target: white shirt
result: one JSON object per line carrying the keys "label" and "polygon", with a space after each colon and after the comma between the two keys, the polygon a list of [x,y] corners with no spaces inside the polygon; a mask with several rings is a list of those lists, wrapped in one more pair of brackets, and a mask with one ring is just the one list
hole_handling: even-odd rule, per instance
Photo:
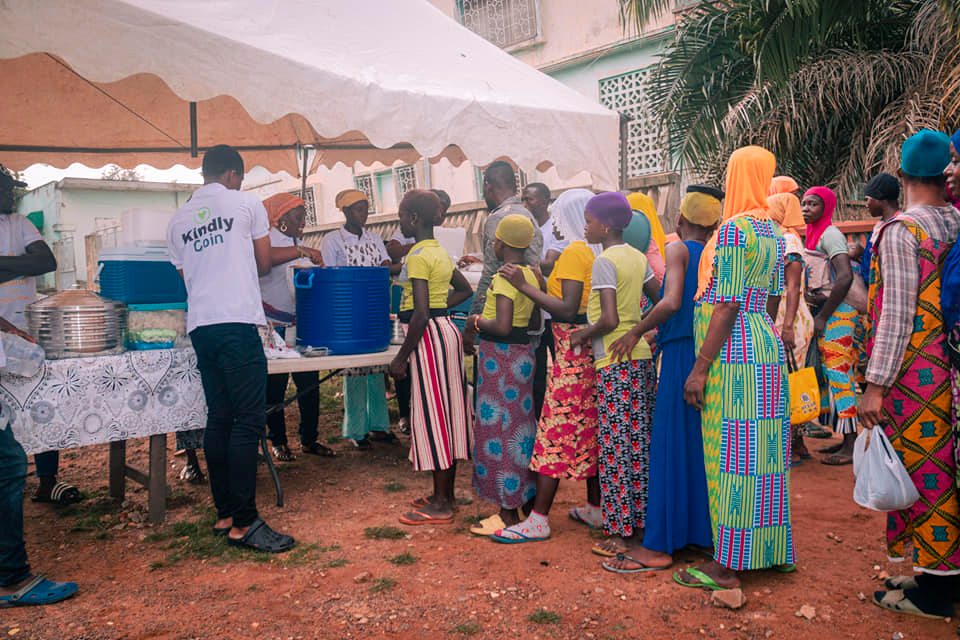
{"label": "white shirt", "polygon": [[403,235],[402,231],[398,228],[391,237],[389,241],[394,241],[398,242],[401,246],[412,245],[416,243],[415,238],[408,238]]}
{"label": "white shirt", "polygon": [[380,237],[364,228],[360,238],[342,227],[327,234],[323,239],[321,246],[321,252],[325,266],[380,266],[390,261],[383,242]]}
{"label": "white shirt", "polygon": [[[27,331],[27,321],[24,311],[36,298],[36,277],[30,276],[4,282],[0,286],[0,316],[21,330]],[[21,256],[25,254],[26,247],[35,242],[42,241],[42,237],[34,225],[24,216],[17,214],[0,214],[0,256]]]}
{"label": "white shirt", "polygon": [[543,238],[543,245],[541,259],[544,259],[549,251],[555,251],[560,254],[571,242],[567,239],[558,239],[555,224],[555,218],[551,215],[548,219],[540,228]]}
{"label": "white shirt", "polygon": [[224,323],[265,324],[253,241],[267,236],[269,229],[267,214],[260,200],[253,194],[228,189],[219,183],[209,183],[196,190],[189,201],[177,211],[167,229],[167,244],[173,265],[183,271],[188,297],[187,332],[199,327]]}
{"label": "white shirt", "polygon": [[[288,279],[293,276],[288,266],[298,262],[298,258],[290,261],[274,266],[266,276],[262,276],[259,281],[263,304],[274,308],[285,313],[295,314],[295,300],[292,295]],[[295,240],[275,228],[271,228],[269,232],[271,246],[279,248],[295,246]]]}

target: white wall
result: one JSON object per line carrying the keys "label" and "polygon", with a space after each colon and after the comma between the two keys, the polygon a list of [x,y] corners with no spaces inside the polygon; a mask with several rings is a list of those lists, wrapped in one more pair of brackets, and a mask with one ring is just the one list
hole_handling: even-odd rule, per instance
{"label": "white wall", "polygon": [[[25,215],[36,210],[44,210],[44,239],[51,245],[67,233],[73,234],[77,276],[77,280],[85,281],[87,277],[84,237],[98,229],[97,219],[120,219],[121,212],[135,208],[165,211],[174,211],[187,200],[192,192],[192,187],[181,191],[108,191],[85,189],[57,188],[57,183],[50,183],[25,194],[17,209]],[[55,225],[65,230],[59,232],[54,230]],[[48,277],[44,280],[52,285],[52,279]]]}

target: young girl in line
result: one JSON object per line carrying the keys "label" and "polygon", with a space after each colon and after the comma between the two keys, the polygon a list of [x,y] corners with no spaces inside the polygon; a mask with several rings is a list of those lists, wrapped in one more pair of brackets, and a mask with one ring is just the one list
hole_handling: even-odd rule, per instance
{"label": "young girl in line", "polygon": [[[540,315],[535,303],[516,289],[502,274],[496,274],[492,279],[481,315],[472,315],[467,318],[464,339],[470,352],[479,336],[478,355],[477,404],[474,445],[474,488],[481,499],[500,505],[499,513],[481,521],[471,532],[480,535],[488,535],[520,521],[519,508],[533,500],[535,490],[533,475],[529,468],[536,432],[533,396],[534,352],[528,333],[532,317],[538,323]],[[519,213],[504,216],[496,228],[494,247],[498,259],[507,264],[516,264],[529,284],[539,286],[538,278],[530,267],[524,264],[524,252],[533,240],[535,232],[532,221]]]}
{"label": "young girl in line", "polygon": [[410,459],[416,471],[431,471],[433,476],[433,494],[415,501],[415,509],[399,518],[406,525],[443,524],[453,522],[454,486],[457,460],[468,460],[471,416],[467,403],[463,348],[460,332],[447,315],[447,309],[468,299],[473,291],[464,276],[456,270],[450,257],[433,236],[434,225],[441,214],[441,201],[430,191],[412,190],[406,193],[399,207],[400,228],[406,236],[415,238],[416,242],[410,250],[401,276],[403,291],[400,308],[400,320],[407,323],[405,339],[390,366],[390,372],[396,380],[407,376],[408,368],[411,381],[411,438]]}
{"label": "young girl in line", "polygon": [[705,474],[700,411],[683,401],[683,386],[696,360],[693,334],[694,300],[697,289],[699,259],[704,246],[721,218],[723,193],[718,189],[695,185],[689,187],[681,205],[677,231],[682,241],[669,244],[666,249],[666,272],[660,302],[624,336],[612,344],[611,350],[617,361],[628,356],[647,331],[659,327],[657,342],[661,365],[650,447],[649,499],[643,545],[602,564],[605,569],[618,573],[634,573],[666,569],[672,565],[674,552],[688,545],[710,548],[713,544]]}
{"label": "young girl in line", "polygon": [[639,545],[643,530],[647,502],[650,432],[656,386],[656,375],[647,341],[639,341],[624,362],[614,361],[611,350],[612,344],[642,319],[641,300],[645,293],[655,305],[659,300],[659,285],[643,254],[623,242],[623,231],[631,222],[632,212],[627,200],[621,193],[609,192],[594,196],[585,207],[585,236],[588,243],[602,244],[603,250],[593,263],[591,278],[591,291],[587,307],[588,325],[572,334],[570,341],[574,348],[592,343],[597,379],[596,383],[599,420],[599,476],[602,499],[602,525],[611,538],[594,546],[593,552],[606,557],[627,552]]}
{"label": "young girl in line", "polygon": [[491,538],[500,543],[518,543],[545,540],[551,536],[548,515],[561,480],[587,480],[587,505],[571,508],[570,517],[591,527],[600,527],[600,488],[597,476],[597,413],[594,363],[590,345],[575,350],[570,344],[570,335],[587,324],[586,311],[594,259],[601,249],[598,245],[588,245],[584,240],[584,208],[594,194],[586,189],[571,189],[560,195],[551,207],[557,230],[570,243],[561,253],[548,279],[546,293],[526,280],[523,271],[515,265],[507,265],[500,271],[517,289],[551,314],[556,356],[547,385],[545,401],[537,432],[530,468],[535,472],[536,494],[533,508],[526,520],[494,533]]}

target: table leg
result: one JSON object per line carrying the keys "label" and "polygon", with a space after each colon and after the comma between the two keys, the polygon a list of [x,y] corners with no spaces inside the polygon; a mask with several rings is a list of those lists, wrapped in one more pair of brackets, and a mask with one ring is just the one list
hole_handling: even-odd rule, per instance
{"label": "table leg", "polygon": [[110,442],[109,457],[109,493],[112,498],[122,501],[125,497],[126,457],[126,441],[116,441]]}
{"label": "table leg", "polygon": [[161,524],[165,517],[165,508],[167,495],[166,484],[166,465],[167,442],[166,433],[150,436],[149,455],[149,493],[148,502],[149,520],[151,524]]}

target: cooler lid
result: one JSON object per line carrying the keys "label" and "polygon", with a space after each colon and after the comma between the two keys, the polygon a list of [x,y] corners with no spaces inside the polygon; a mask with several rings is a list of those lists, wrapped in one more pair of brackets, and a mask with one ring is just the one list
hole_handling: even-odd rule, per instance
{"label": "cooler lid", "polygon": [[126,246],[128,247],[105,248],[100,250],[98,260],[99,262],[110,261],[147,261],[170,262],[170,258],[169,253],[166,247],[148,246]]}

